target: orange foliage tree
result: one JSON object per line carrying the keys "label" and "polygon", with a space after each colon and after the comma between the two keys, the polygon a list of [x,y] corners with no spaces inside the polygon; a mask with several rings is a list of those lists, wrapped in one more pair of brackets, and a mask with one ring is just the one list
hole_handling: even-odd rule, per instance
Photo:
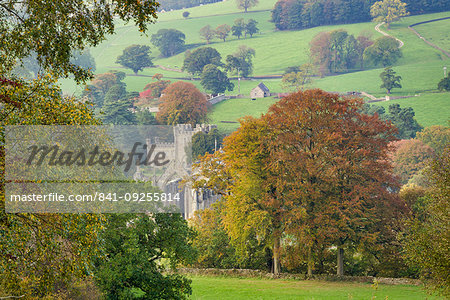
{"label": "orange foliage tree", "polygon": [[209,104],[204,94],[201,93],[193,84],[185,82],[179,81],[168,86],[163,92],[164,96],[162,96],[160,100],[159,111],[156,116],[158,122],[169,125],[181,124],[188,123],[193,125],[207,121],[207,111]]}
{"label": "orange foliage tree", "polygon": [[[237,247],[245,247],[248,237],[255,236],[273,251],[273,273],[279,273],[282,249],[291,248],[291,252],[308,262],[308,273],[312,273],[314,262],[314,250],[333,247],[337,248],[337,274],[343,275],[343,253],[346,248],[353,249],[362,245],[376,245],[380,237],[388,232],[388,227],[393,231],[395,219],[404,207],[394,192],[399,188],[391,175],[391,167],[387,158],[389,142],[394,139],[395,128],[373,116],[360,114],[362,100],[341,98],[337,95],[318,90],[309,90],[292,94],[272,106],[267,114],[258,119],[248,117],[242,120],[240,128],[224,140],[223,152],[216,155],[220,160],[221,170],[209,180],[198,181],[205,186],[215,183],[220,185],[225,197],[223,223],[228,233]],[[199,166],[218,165],[202,160]],[[205,177],[213,171],[204,171]]]}

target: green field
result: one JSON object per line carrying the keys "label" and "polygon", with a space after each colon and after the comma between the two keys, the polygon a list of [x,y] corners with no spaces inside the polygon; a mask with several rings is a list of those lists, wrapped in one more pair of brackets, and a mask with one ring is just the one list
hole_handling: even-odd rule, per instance
{"label": "green field", "polygon": [[[210,123],[217,124],[219,131],[226,133],[230,133],[235,130],[239,127],[238,119],[244,116],[249,115],[255,117],[260,117],[262,113],[266,113],[269,107],[278,100],[271,97],[266,98],[259,98],[253,101],[249,98],[243,99],[229,99],[215,105],[214,106],[209,115]],[[237,123],[224,123],[227,122],[233,122],[233,121]]]}
{"label": "green field", "polygon": [[434,93],[424,94],[418,97],[414,97],[410,98],[393,100],[384,102],[378,102],[373,104],[382,106],[388,109],[389,105],[396,103],[400,104],[401,107],[406,107],[408,106],[413,108],[418,122],[425,127],[435,125],[440,125],[449,126],[450,118],[450,113],[449,109],[450,103],[450,93]]}
{"label": "green field", "polygon": [[435,22],[418,25],[413,28],[428,40],[433,43],[445,50],[450,52],[450,30],[449,32],[450,24],[450,19],[445,19],[447,20],[443,20]]}
{"label": "green field", "polygon": [[320,300],[324,299],[335,300],[362,299],[366,300],[375,299],[411,300],[436,299],[441,299],[427,295],[420,287],[405,285],[378,285],[377,289],[371,284],[339,282],[309,281],[257,279],[248,279],[217,277],[196,276],[191,278],[193,291],[191,299],[196,300],[219,299],[228,299],[232,300],[245,299],[311,299]]}
{"label": "green field", "polygon": [[[223,57],[236,51],[239,45],[246,45],[255,49],[254,68],[253,76],[281,75],[286,67],[303,64],[308,61],[310,40],[319,32],[342,28],[353,34],[358,34],[363,31],[371,33],[373,40],[381,35],[374,30],[374,23],[368,23],[327,26],[295,31],[277,31],[270,21],[271,11],[276,0],[261,0],[258,6],[245,14],[237,9],[234,0],[221,2],[187,9],[191,14],[187,20],[182,17],[183,10],[161,13],[156,23],[149,26],[148,36],[140,34],[133,24],[118,24],[117,33],[90,51],[96,60],[97,73],[102,73],[112,69],[125,71],[128,75],[125,79],[129,91],[141,91],[145,85],[152,81],[151,77],[156,73],[162,73],[166,79],[174,81],[188,79],[189,75],[183,72],[165,70],[158,67],[146,69],[136,77],[128,70],[115,63],[116,57],[121,54],[123,49],[132,44],[145,44],[151,47],[154,64],[173,69],[181,69],[185,54],[184,52],[169,58],[159,58],[160,53],[150,42],[151,35],[163,28],[174,28],[186,33],[186,48],[190,50],[205,46],[198,33],[200,28],[208,24],[214,27],[224,23],[232,25],[236,18],[256,19],[261,32],[252,38],[240,39],[230,36],[226,43],[215,39],[209,46],[216,48]],[[403,106],[412,106],[420,123],[425,126],[437,124],[446,125],[450,114],[450,93],[428,93],[436,89],[437,84],[443,75],[443,66],[450,66],[450,60],[439,51],[426,44],[408,29],[408,25],[418,22],[448,16],[448,12],[407,17],[391,25],[390,34],[404,41],[403,56],[393,68],[402,78],[403,89],[393,89],[393,96],[418,95],[422,96],[397,101]],[[379,76],[383,68],[378,68],[322,78],[315,78],[311,86],[334,92],[363,91],[378,97],[384,97],[385,91],[379,87],[381,83]],[[234,99],[215,105],[209,116],[211,122],[216,123],[224,131],[229,132],[237,128],[237,123],[223,123],[220,121],[234,121],[246,115],[259,116],[276,100],[270,99],[258,100],[252,103],[247,99],[238,100]],[[450,20],[446,20],[417,26],[416,29],[427,38],[446,49],[450,48],[449,28]],[[281,88],[281,79],[240,80],[240,94],[247,95],[262,80],[272,92],[286,92]],[[61,81],[64,92],[80,94],[83,88],[77,86],[69,79]],[[234,80],[235,90],[226,94],[238,95],[238,82]],[[199,81],[192,82],[202,90]]]}

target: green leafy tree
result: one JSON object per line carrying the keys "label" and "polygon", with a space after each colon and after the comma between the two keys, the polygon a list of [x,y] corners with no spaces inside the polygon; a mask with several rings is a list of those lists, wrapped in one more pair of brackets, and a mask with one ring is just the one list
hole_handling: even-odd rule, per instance
{"label": "green leafy tree", "polygon": [[[93,73],[96,69],[96,65],[95,60],[90,53],[89,49],[81,51],[82,50],[76,50],[72,51],[72,54],[70,59],[70,63],[74,65],[81,68],[87,72]],[[39,73],[44,73],[44,68],[40,64],[37,58],[36,52],[32,52],[30,55],[22,59],[20,63],[22,64],[24,68],[33,74],[35,79],[38,77]]]}
{"label": "green leafy tree", "polygon": [[283,75],[282,80],[282,84],[284,88],[289,90],[296,91],[303,89],[304,87],[312,82],[312,77],[314,73],[312,64],[304,64],[299,67],[292,67],[288,69],[293,71]]}
{"label": "green leafy tree", "polygon": [[213,29],[212,29],[210,25],[205,25],[207,26],[202,27],[199,32],[201,38],[205,40],[207,45],[208,44],[209,44],[211,40],[215,37],[215,33]]}
{"label": "green leafy tree", "polygon": [[108,103],[114,105],[114,103],[125,97],[127,93],[126,88],[126,84],[122,82],[119,82],[111,87],[107,92],[104,98],[104,104]]}
{"label": "green leafy tree", "polygon": [[106,100],[102,108],[102,119],[105,124],[124,125],[136,125],[136,115],[129,110],[132,108],[132,101],[126,97],[117,100],[113,102],[107,102]]}
{"label": "green leafy tree", "polygon": [[95,72],[96,68],[96,65],[94,57],[93,57],[90,52],[89,49],[82,51],[79,50],[73,51],[71,60],[69,61],[73,64],[84,69],[84,70],[92,72]]}
{"label": "green leafy tree", "polygon": [[268,253],[262,244],[253,236],[247,240],[247,244],[246,253],[239,253],[233,244],[224,227],[222,220],[224,206],[223,201],[219,200],[213,204],[209,209],[198,210],[194,213],[194,217],[190,220],[193,227],[198,233],[194,240],[193,246],[199,254],[198,258],[194,266],[202,268],[223,268],[227,269],[238,268],[263,269],[267,269],[267,261],[270,260],[270,252]]}
{"label": "green leafy tree", "polygon": [[349,35],[345,30],[335,30],[328,32],[322,32],[315,36],[311,42],[310,52],[314,63],[317,65],[322,75],[340,72],[347,72],[355,69],[362,60],[362,53],[361,48],[366,46],[366,43],[361,44],[353,35]]}
{"label": "green leafy tree", "polygon": [[135,112],[137,124],[140,125],[156,125],[157,123],[155,116],[152,113],[145,109]]}
{"label": "green leafy tree", "polygon": [[406,9],[407,4],[402,2],[399,0],[384,0],[376,2],[372,5],[370,9],[370,13],[373,18],[373,21],[379,23],[383,22],[387,24],[387,28],[389,29],[391,23],[397,21],[402,17],[409,15]]}
{"label": "green leafy tree", "polygon": [[418,132],[416,138],[420,140],[429,146],[434,150],[437,155],[441,155],[444,150],[450,143],[450,127],[446,126],[436,125],[435,125],[424,128],[422,131]]}
{"label": "green leafy tree", "polygon": [[178,30],[174,29],[160,29],[157,33],[152,35],[151,40],[152,44],[156,46],[160,51],[163,56],[166,57],[172,56],[178,53],[183,51],[185,44],[185,34]]}
{"label": "green leafy tree", "polygon": [[450,72],[445,78],[441,79],[439,83],[438,84],[438,89],[441,91],[450,91]]}
{"label": "green leafy tree", "polygon": [[428,175],[432,185],[425,197],[422,207],[422,213],[418,216],[414,216],[409,220],[406,234],[405,245],[406,255],[412,267],[418,267],[427,287],[432,291],[437,291],[445,297],[450,297],[450,279],[448,272],[450,268],[450,246],[448,237],[450,236],[450,229],[448,225],[450,222],[449,212],[450,182],[450,147],[447,147],[438,158],[433,161],[430,171]]}
{"label": "green leafy tree", "polygon": [[253,66],[252,59],[256,54],[255,50],[251,48],[244,45],[241,45],[235,53],[227,56],[226,61],[226,70],[232,72],[239,73],[240,76],[247,77],[251,74],[253,70]]}
{"label": "green leafy tree", "polygon": [[214,94],[224,93],[226,90],[231,91],[233,90],[234,86],[230,81],[225,73],[218,69],[215,65],[210,64],[205,66],[201,75],[201,84],[204,89],[213,93]]}
{"label": "green leafy tree", "polygon": [[180,263],[187,263],[192,261],[194,252],[191,246],[191,242],[194,234],[180,214],[170,214],[163,213],[150,216],[146,215],[112,214],[109,218],[102,238],[105,242],[106,258],[96,261],[97,269],[96,278],[107,299],[187,299],[192,292],[190,285],[191,280],[177,274],[163,274],[167,266],[173,269]]}
{"label": "green leafy tree", "polygon": [[206,65],[211,64],[218,66],[222,66],[221,60],[221,56],[217,50],[213,48],[209,47],[202,47],[204,48],[199,48],[188,54],[185,59],[183,65],[183,69],[193,75],[200,75],[203,71],[203,69]]}
{"label": "green leafy tree", "polygon": [[259,0],[236,0],[237,2],[237,6],[239,9],[243,9],[246,14],[248,10],[249,9],[255,6],[259,3]]}
{"label": "green leafy tree", "polygon": [[[27,1],[16,3],[12,1],[3,2],[0,6],[0,32],[2,32],[2,41],[0,51],[0,63],[2,67],[1,74],[13,68],[17,59],[24,58],[34,51],[40,66],[47,72],[51,71],[55,77],[67,77],[71,74],[75,75],[76,82],[85,81],[93,75],[88,71],[70,62],[72,51],[80,50],[97,45],[106,38],[107,34],[114,33],[116,27],[115,16],[127,22],[133,20],[141,32],[145,32],[149,24],[154,22],[156,18],[156,12],[159,4],[152,0],[139,1],[135,0],[115,0],[99,5],[92,5],[88,2],[82,1],[56,1],[45,0],[40,2]],[[70,18],[67,17],[70,11]]]}
{"label": "green leafy tree", "polygon": [[386,89],[387,94],[390,94],[392,89],[395,88],[402,88],[402,86],[400,82],[402,78],[401,76],[397,76],[395,71],[390,67],[388,67],[384,69],[384,70],[380,75],[381,81],[382,79],[382,85],[379,87]]}
{"label": "green leafy tree", "polygon": [[149,55],[150,53],[150,47],[145,45],[131,45],[123,50],[123,54],[117,57],[117,61],[116,62],[123,66],[132,70],[136,75],[140,71],[147,67],[152,67],[153,65],[152,61]]}
{"label": "green leafy tree", "polygon": [[218,38],[223,40],[225,42],[227,37],[228,37],[231,30],[231,28],[230,26],[226,24],[224,24],[217,26],[217,28],[215,29],[215,33]]}
{"label": "green leafy tree", "polygon": [[208,153],[212,154],[221,147],[222,143],[223,137],[218,130],[214,128],[207,133],[201,132],[203,131],[197,133],[193,135],[192,140],[192,155],[194,159],[204,155]]}
{"label": "green leafy tree", "polygon": [[232,35],[235,36],[239,39],[243,34],[245,30],[245,22],[243,18],[239,18],[234,21],[234,25],[231,27]]}
{"label": "green leafy tree", "polygon": [[[297,0],[279,0],[275,5],[272,12],[272,16],[271,20],[275,23],[275,27],[280,30],[295,30],[302,29],[304,23],[309,25],[309,21],[305,20],[302,14],[304,7],[305,2]],[[323,19],[323,12],[320,17]],[[320,5],[317,1],[316,3]]]}
{"label": "green leafy tree", "polygon": [[[5,212],[5,191],[3,186],[0,195],[0,267],[1,271],[0,282],[0,296],[8,298],[41,299],[46,297],[57,298],[58,290],[63,291],[69,288],[72,281],[85,278],[87,272],[93,272],[91,261],[92,257],[100,254],[101,246],[98,236],[103,220],[103,215],[81,214],[45,214],[33,213],[13,214]],[[29,81],[18,78],[5,79],[0,76],[0,100],[2,107],[0,111],[0,127],[3,133],[6,125],[97,125],[101,124],[95,117],[92,105],[87,103],[83,103],[72,97],[63,97],[56,80],[47,75],[36,80]],[[5,148],[1,147],[0,179],[5,183]],[[3,134],[0,143],[5,144]]]}
{"label": "green leafy tree", "polygon": [[251,38],[254,34],[259,32],[259,30],[257,26],[258,22],[257,21],[253,19],[249,19],[247,23],[246,25],[245,23],[245,35],[249,34]]}
{"label": "green leafy tree", "polygon": [[417,132],[421,131],[423,128],[417,121],[414,117],[415,113],[411,107],[401,108],[399,104],[393,104],[389,106],[388,113],[386,119],[391,122],[396,126],[398,130],[397,137],[401,139],[407,139],[414,138]]}
{"label": "green leafy tree", "polygon": [[[113,86],[118,85],[122,86],[122,91],[120,95],[114,98],[117,100],[126,93],[125,89],[126,85],[122,81],[126,75],[122,72],[118,72],[110,71],[102,74],[97,74],[91,82],[91,84],[86,86],[85,90],[83,92],[82,96],[85,97],[93,103],[98,107],[102,106],[105,100],[105,97],[108,92]],[[116,87],[117,89],[121,87]]]}
{"label": "green leafy tree", "polygon": [[370,63],[375,66],[381,65],[385,67],[393,65],[398,59],[402,57],[402,52],[399,46],[398,41],[393,38],[384,36],[377,39],[374,44],[370,46],[365,49],[363,54],[364,60]]}

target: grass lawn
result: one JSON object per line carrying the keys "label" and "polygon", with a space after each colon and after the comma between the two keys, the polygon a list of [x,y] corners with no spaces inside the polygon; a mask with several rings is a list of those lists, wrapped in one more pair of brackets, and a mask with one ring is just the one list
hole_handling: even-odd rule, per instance
{"label": "grass lawn", "polygon": [[445,19],[447,20],[443,20],[435,22],[418,25],[413,28],[428,40],[433,43],[445,50],[450,51],[450,30],[449,32],[450,24],[450,19]]}
{"label": "grass lawn", "polygon": [[309,281],[280,280],[260,279],[251,278],[247,279],[220,277],[194,276],[192,284],[193,292],[191,299],[196,300],[219,299],[230,299],[234,300],[243,299],[313,299],[317,300],[322,299],[338,300],[359,299],[383,299],[406,300],[441,299],[427,295],[420,287],[405,285],[378,285],[377,289],[371,284],[359,283],[337,282]]}
{"label": "grass lawn", "polygon": [[[249,98],[243,99],[229,99],[221,102],[213,106],[213,108],[209,114],[210,123],[217,124],[219,130],[223,133],[230,133],[239,127],[238,119],[247,115],[255,117],[260,117],[262,113],[266,113],[269,107],[278,100],[272,97],[266,98],[259,98],[253,101]],[[237,122],[235,123],[225,123],[221,121],[230,122]]]}
{"label": "grass lawn", "polygon": [[418,122],[425,127],[433,125],[440,125],[449,126],[450,116],[450,91],[445,93],[432,93],[424,94],[418,97],[393,100],[385,102],[378,102],[373,104],[382,106],[388,109],[389,105],[396,103],[400,104],[401,107],[406,107],[408,106],[413,108]]}

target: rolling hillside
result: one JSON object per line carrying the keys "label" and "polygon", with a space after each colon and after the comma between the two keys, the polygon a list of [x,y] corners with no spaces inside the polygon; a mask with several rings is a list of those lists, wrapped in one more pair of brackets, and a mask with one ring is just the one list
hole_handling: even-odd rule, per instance
{"label": "rolling hillside", "polygon": [[[245,14],[237,9],[233,0],[186,9],[191,13],[187,20],[182,17],[183,10],[173,11],[160,14],[157,22],[149,27],[148,36],[141,35],[132,24],[120,24],[116,34],[91,51],[96,61],[98,74],[113,69],[121,69],[127,73],[126,81],[129,90],[141,91],[146,84],[152,81],[151,76],[156,73],[162,73],[166,79],[174,81],[184,78],[189,78],[188,74],[180,71],[167,71],[166,68],[181,69],[185,54],[184,52],[169,58],[159,58],[160,53],[150,42],[151,35],[163,28],[174,28],[186,33],[186,49],[192,50],[205,45],[198,32],[201,27],[210,24],[213,28],[224,23],[231,25],[236,18],[256,19],[261,32],[252,38],[238,39],[232,36],[225,42],[215,39],[209,46],[216,48],[223,57],[236,51],[239,45],[245,45],[255,49],[254,68],[253,76],[281,75],[287,67],[303,64],[308,61],[309,43],[318,32],[342,28],[353,34],[358,34],[363,31],[371,33],[373,40],[381,35],[374,30],[374,23],[367,23],[326,26],[297,31],[277,31],[270,21],[271,10],[276,0],[261,0],[258,6]],[[403,88],[393,90],[393,96],[418,95],[420,96],[380,103],[385,107],[392,103],[399,103],[406,106],[412,106],[415,110],[418,121],[425,126],[436,124],[447,124],[450,113],[450,93],[429,93],[435,90],[438,82],[443,77],[443,66],[450,66],[450,60],[439,51],[426,44],[408,29],[408,25],[427,20],[449,16],[449,12],[408,17],[392,25],[388,33],[400,39],[406,44],[403,48],[403,56],[393,68],[403,78],[402,82]],[[331,91],[343,92],[350,91],[364,91],[377,97],[384,97],[384,92],[380,87],[380,68],[321,78],[315,78],[311,87],[316,87]],[[216,105],[212,110],[210,116],[211,121],[217,123],[222,130],[229,132],[238,126],[234,123],[221,123],[221,121],[234,121],[245,115],[258,115],[266,110],[275,99],[258,100],[254,103],[247,103],[248,99],[233,99]],[[130,69],[124,69],[115,62],[118,55],[130,44],[145,44],[151,47],[154,64],[165,68],[147,68],[137,76],[132,75]],[[415,26],[422,35],[445,49],[449,49],[450,39],[448,32],[449,20]],[[248,95],[251,89],[257,85],[260,80],[241,80],[241,94]],[[280,79],[262,80],[274,92],[283,92]],[[80,93],[83,87],[77,87],[66,79],[62,84],[65,91]],[[236,81],[234,90],[228,94],[238,94]],[[199,81],[192,82],[200,88]]]}

